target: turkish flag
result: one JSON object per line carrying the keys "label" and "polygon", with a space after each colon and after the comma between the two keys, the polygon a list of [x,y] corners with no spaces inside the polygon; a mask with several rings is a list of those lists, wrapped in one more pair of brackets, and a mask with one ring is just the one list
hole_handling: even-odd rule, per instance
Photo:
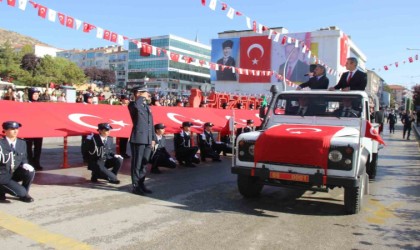
{"label": "turkish flag", "polygon": [[65,20],[66,16],[64,14],[60,13],[58,13],[59,22],[63,25],[65,25]]}
{"label": "turkish flag", "polygon": [[112,33],[108,30],[104,30],[104,32],[103,39],[108,40],[110,40],[111,34]]}
{"label": "turkish flag", "polygon": [[142,49],[140,51],[140,56],[147,57],[151,55],[152,49],[150,45],[151,45],[151,38],[142,38],[141,41],[142,45]]}
{"label": "turkish flag", "polygon": [[[254,36],[252,37],[240,37],[240,67],[242,68],[254,70],[271,70],[271,47],[272,41],[264,36]],[[264,76],[240,75],[239,80],[240,83],[268,83],[271,81],[270,77]]]}
{"label": "turkish flag", "polygon": [[7,3],[9,6],[15,7],[16,1],[17,0],[8,0]]}
{"label": "turkish flag", "polygon": [[343,35],[340,40],[340,64],[341,66],[345,66],[347,60],[349,47],[348,43],[349,43],[347,35],[343,34]]}
{"label": "turkish flag", "polygon": [[73,28],[74,26],[74,18],[69,16],[67,16],[66,21],[66,26],[69,28]]}
{"label": "turkish flag", "polygon": [[176,53],[172,52],[170,52],[170,59],[173,61],[178,62],[179,60],[180,55]]}
{"label": "turkish flag", "polygon": [[45,19],[47,14],[47,8],[45,6],[39,5],[38,6],[38,16]]}
{"label": "turkish flag", "polygon": [[370,138],[377,141],[381,144],[385,145],[385,143],[379,134],[377,130],[373,127],[372,126],[371,124],[367,119],[362,129],[364,129],[364,137]]}
{"label": "turkish flag", "polygon": [[413,61],[413,58],[411,57],[408,58],[410,63],[414,62]]}
{"label": "turkish flag", "polygon": [[386,70],[388,70],[388,66],[385,65],[384,68]]}
{"label": "turkish flag", "polygon": [[118,34],[113,32],[112,31],[110,41],[116,43],[117,41]]}
{"label": "turkish flag", "polygon": [[97,28],[95,26],[85,22],[83,25],[83,32],[89,33],[87,32],[90,32],[92,29]]}

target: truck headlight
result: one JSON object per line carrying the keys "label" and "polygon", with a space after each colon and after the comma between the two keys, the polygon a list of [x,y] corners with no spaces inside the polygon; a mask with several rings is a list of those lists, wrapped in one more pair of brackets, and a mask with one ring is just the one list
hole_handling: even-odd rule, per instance
{"label": "truck headlight", "polygon": [[254,157],[255,141],[251,140],[243,140],[243,139],[238,142],[238,159],[241,161],[247,161],[252,162],[254,161]]}
{"label": "truck headlight", "polygon": [[328,156],[329,160],[333,162],[337,162],[341,161],[342,157],[343,156],[341,152],[337,150],[332,150],[329,154]]}
{"label": "truck headlight", "polygon": [[254,156],[254,153],[255,145],[250,145],[248,149],[249,154],[253,156]]}

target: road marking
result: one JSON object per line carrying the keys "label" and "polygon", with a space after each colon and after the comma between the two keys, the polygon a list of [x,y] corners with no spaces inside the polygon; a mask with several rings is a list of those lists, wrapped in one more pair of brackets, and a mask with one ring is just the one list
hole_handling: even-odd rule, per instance
{"label": "road marking", "polygon": [[375,209],[371,209],[369,208],[365,210],[368,210],[373,213],[368,217],[366,219],[369,223],[378,224],[384,224],[386,220],[391,218],[395,218],[397,217],[394,212],[395,209],[403,205],[403,203],[401,202],[395,202],[387,206],[383,205],[380,201],[374,200],[369,200],[369,204],[375,206],[373,207],[377,207]]}
{"label": "road marking", "polygon": [[52,247],[56,249],[94,249],[90,245],[83,243],[56,233],[52,233],[31,222],[27,221],[5,213],[0,210],[0,227],[4,228],[17,234],[25,237],[35,241]]}

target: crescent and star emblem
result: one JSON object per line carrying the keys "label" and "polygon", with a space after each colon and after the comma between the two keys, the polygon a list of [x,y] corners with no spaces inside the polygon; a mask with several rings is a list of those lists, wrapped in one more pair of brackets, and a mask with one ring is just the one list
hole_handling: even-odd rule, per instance
{"label": "crescent and star emblem", "polygon": [[248,47],[247,54],[248,58],[250,58],[250,53],[253,49],[257,49],[260,50],[261,54],[259,58],[256,58],[252,59],[252,63],[253,65],[257,65],[259,60],[257,60],[259,59],[263,57],[264,53],[264,47],[263,49],[262,45],[258,44],[252,44],[252,45]]}
{"label": "crescent and star emblem", "polygon": [[377,136],[378,134],[375,128],[371,127],[369,133],[370,131],[370,134]]}
{"label": "crescent and star emblem", "polygon": [[[292,134],[300,134],[316,132],[320,132],[323,130],[316,128],[288,128],[285,130]],[[305,131],[302,131],[303,130]]]}
{"label": "crescent and star emblem", "polygon": [[[167,115],[169,119],[179,124],[182,124],[183,121],[181,121],[175,117],[177,116],[181,117],[185,117],[185,116],[174,113],[168,113]],[[199,119],[197,119],[191,118],[192,122],[201,124],[199,125],[194,125],[191,127],[197,128],[201,128],[202,126],[205,122],[204,122]],[[186,118],[184,121],[187,120]]]}
{"label": "crescent and star emblem", "polygon": [[[91,117],[101,119],[103,118],[97,116],[86,114],[74,113],[76,114],[71,114],[67,117],[73,122],[82,126],[94,129],[97,129],[97,126],[92,125],[87,123],[83,121],[82,120],[83,117]],[[111,119],[109,120],[111,121],[110,125],[116,125],[120,126],[119,128],[115,128],[110,131],[117,131],[121,130],[121,128],[126,126],[130,124],[125,123],[121,120],[122,121],[118,121]]]}

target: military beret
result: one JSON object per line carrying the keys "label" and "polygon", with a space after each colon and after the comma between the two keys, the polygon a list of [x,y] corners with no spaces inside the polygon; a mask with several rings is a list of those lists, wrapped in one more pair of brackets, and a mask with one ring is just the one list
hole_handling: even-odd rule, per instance
{"label": "military beret", "polygon": [[112,128],[109,123],[101,123],[99,124],[98,125],[98,130],[102,130],[104,129],[109,130],[113,129]]}
{"label": "military beret", "polygon": [[19,123],[15,121],[5,121],[4,123],[3,121],[2,127],[4,130],[11,129],[16,129],[21,127],[22,125]]}
{"label": "military beret", "polygon": [[222,45],[223,49],[227,47],[228,47],[232,48],[233,46],[233,41],[231,40],[227,40],[223,42]]}
{"label": "military beret", "polygon": [[214,125],[214,124],[210,122],[206,122],[204,125],[204,127],[213,127]]}
{"label": "military beret", "polygon": [[167,127],[162,123],[159,123],[154,125],[155,130],[159,129],[163,129]]}
{"label": "military beret", "polygon": [[193,124],[190,122],[183,122],[182,125],[182,127],[191,127]]}

